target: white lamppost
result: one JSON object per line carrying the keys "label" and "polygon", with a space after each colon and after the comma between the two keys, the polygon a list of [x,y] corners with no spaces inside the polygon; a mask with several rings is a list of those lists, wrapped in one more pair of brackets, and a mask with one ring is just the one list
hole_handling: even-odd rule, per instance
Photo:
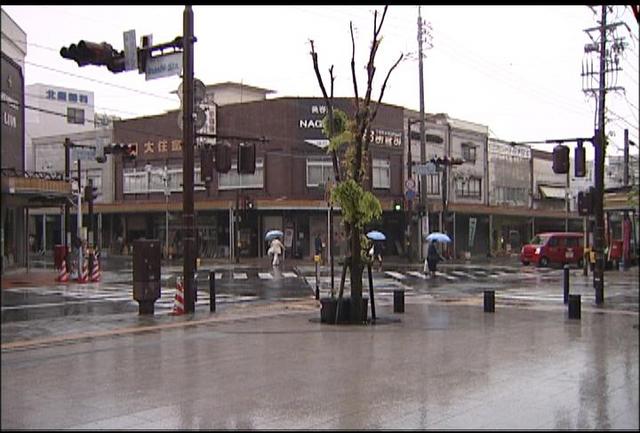
{"label": "white lamppost", "polygon": [[165,200],[165,206],[166,210],[165,219],[165,258],[169,258],[169,214],[168,201],[170,193],[169,186],[168,169],[165,164],[163,172],[163,177]]}
{"label": "white lamppost", "polygon": [[[164,252],[165,258],[169,258],[169,218],[168,199],[170,194],[169,185],[168,169],[165,164],[162,174],[162,178],[164,186],[165,204],[165,245]],[[147,191],[150,191],[151,183],[151,179],[152,165],[148,163],[145,165],[145,169],[148,174],[148,186]]]}

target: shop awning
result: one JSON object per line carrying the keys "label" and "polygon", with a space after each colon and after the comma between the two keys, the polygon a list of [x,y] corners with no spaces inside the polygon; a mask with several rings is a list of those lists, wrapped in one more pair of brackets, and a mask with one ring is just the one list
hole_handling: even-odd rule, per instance
{"label": "shop awning", "polygon": [[563,187],[543,186],[539,186],[539,189],[543,197],[543,198],[558,199],[565,199],[565,188]]}

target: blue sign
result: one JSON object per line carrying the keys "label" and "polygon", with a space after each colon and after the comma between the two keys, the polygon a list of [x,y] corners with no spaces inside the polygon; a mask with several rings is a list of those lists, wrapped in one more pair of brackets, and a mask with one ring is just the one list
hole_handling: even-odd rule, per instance
{"label": "blue sign", "polygon": [[410,189],[405,192],[405,196],[407,200],[412,200],[414,199],[416,195],[416,191],[411,189]]}

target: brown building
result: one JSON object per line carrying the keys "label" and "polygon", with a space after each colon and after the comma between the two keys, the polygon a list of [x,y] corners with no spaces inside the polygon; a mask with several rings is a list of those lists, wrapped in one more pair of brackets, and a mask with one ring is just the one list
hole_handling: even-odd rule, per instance
{"label": "brown building", "polygon": [[[209,117],[218,143],[229,142],[232,150],[232,169],[227,173],[215,173],[211,182],[203,183],[200,174],[200,149],[195,150],[195,204],[200,257],[264,256],[267,251],[263,234],[272,229],[281,229],[285,234],[286,254],[301,257],[313,256],[313,242],[318,233],[326,244],[328,223],[327,184],[334,177],[331,159],[326,151],[327,141],[322,132],[322,122],[326,109],[323,98],[283,97],[209,106]],[[109,216],[103,224],[104,247],[121,248],[120,240],[127,245],[138,237],[157,238],[166,243],[168,226],[169,253],[179,256],[182,252],[181,237],[182,213],[182,132],[178,124],[179,110],[160,115],[114,122],[114,142],[137,145],[136,159],[118,158],[114,159],[115,203],[96,206],[96,211]],[[403,185],[403,108],[382,104],[372,128],[372,181],[374,194],[380,199],[385,214],[378,227],[388,235],[387,254],[402,254],[404,213],[393,211],[393,203],[402,201]],[[237,174],[236,149],[240,142],[256,144],[256,170],[254,174]],[[334,254],[340,255],[343,241],[339,221],[339,210],[334,210]],[[351,98],[336,98],[336,106],[349,114],[353,112]],[[198,139],[213,144],[213,140]]]}

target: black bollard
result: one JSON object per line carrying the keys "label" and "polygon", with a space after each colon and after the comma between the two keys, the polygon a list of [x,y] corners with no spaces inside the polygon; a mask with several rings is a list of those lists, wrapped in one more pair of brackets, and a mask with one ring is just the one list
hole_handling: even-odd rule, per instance
{"label": "black bollard", "polygon": [[215,271],[210,271],[209,278],[209,286],[210,308],[210,312],[215,312],[216,308],[215,301]]}
{"label": "black bollard", "polygon": [[564,295],[564,304],[568,304],[569,290],[569,265],[565,264],[563,269],[564,275],[563,281]]}
{"label": "black bollard", "polygon": [[484,312],[495,312],[495,291],[493,290],[485,290],[484,293]]}
{"label": "black bollard", "polygon": [[394,313],[404,313],[404,290],[400,289],[396,289],[395,291],[394,289]]}
{"label": "black bollard", "polygon": [[318,262],[319,261],[315,260],[315,270],[316,284],[315,295],[315,299],[318,300],[320,299],[319,285],[318,270]]}
{"label": "black bollard", "polygon": [[568,313],[569,319],[576,319],[580,320],[581,316],[581,295],[569,295],[568,304]]}

